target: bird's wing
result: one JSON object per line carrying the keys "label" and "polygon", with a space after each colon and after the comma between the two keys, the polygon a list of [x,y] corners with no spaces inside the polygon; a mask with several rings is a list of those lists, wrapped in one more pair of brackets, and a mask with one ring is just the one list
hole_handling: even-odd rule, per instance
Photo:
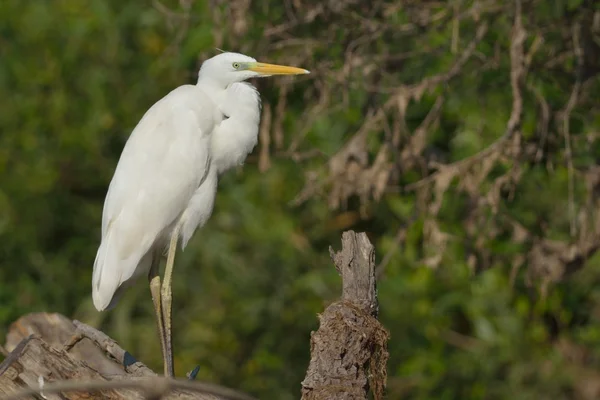
{"label": "bird's wing", "polygon": [[214,128],[215,105],[195,86],[187,85],[175,89],[148,110],[132,133],[125,146],[110,185],[104,205],[102,227],[102,241],[94,265],[93,292],[94,302],[97,308],[105,310],[119,286],[136,274],[136,269],[141,259],[159,238],[168,233],[207,174],[210,163],[210,136]]}

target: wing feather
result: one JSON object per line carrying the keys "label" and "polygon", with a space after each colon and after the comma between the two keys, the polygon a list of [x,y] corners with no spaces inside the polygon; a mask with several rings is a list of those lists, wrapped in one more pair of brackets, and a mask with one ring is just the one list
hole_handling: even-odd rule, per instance
{"label": "wing feather", "polygon": [[214,128],[214,105],[206,95],[195,86],[185,85],[174,90],[149,109],[133,131],[125,146],[110,184],[103,210],[102,239],[94,265],[93,282],[93,300],[97,309],[102,310],[110,306],[116,291],[126,282],[148,272],[149,262],[139,263],[151,249],[168,234],[186,207],[192,196],[207,174],[210,163],[210,136]]}

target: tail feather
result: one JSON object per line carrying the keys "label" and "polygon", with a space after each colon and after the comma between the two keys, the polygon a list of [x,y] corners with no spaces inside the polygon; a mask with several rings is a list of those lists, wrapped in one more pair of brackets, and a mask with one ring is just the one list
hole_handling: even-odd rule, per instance
{"label": "tail feather", "polygon": [[116,227],[109,224],[108,229],[100,244],[94,263],[92,283],[92,295],[95,308],[99,311],[109,310],[115,306],[125,289],[132,285],[138,277],[148,273],[153,259],[152,242],[142,240],[131,252],[122,249],[119,245],[119,238],[120,234]]}
{"label": "tail feather", "polygon": [[122,270],[119,266],[119,260],[116,251],[111,251],[111,233],[110,230],[102,240],[96,256],[93,269],[92,288],[92,295],[94,305],[99,312],[114,307],[118,299],[114,297],[121,283]]}

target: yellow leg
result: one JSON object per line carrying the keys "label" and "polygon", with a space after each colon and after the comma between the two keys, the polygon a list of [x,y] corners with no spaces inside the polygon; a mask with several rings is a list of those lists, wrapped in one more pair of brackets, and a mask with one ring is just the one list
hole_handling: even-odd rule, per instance
{"label": "yellow leg", "polygon": [[162,310],[164,326],[165,348],[165,376],[170,377],[174,377],[173,351],[172,342],[172,289],[171,285],[174,261],[180,230],[180,225],[177,225],[172,232],[168,252],[164,278],[163,280],[161,292]]}
{"label": "yellow leg", "polygon": [[149,283],[156,317],[161,346],[161,350],[163,357],[165,376],[168,373],[166,355],[166,344],[163,315],[161,301],[161,285],[159,271],[160,261],[162,256],[160,251],[154,251],[153,258],[149,275]]}

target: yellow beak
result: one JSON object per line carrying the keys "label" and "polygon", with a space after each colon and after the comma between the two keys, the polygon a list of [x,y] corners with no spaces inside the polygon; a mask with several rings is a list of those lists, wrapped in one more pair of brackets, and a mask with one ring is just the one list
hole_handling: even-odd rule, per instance
{"label": "yellow beak", "polygon": [[257,62],[249,67],[248,70],[256,72],[263,75],[288,75],[309,74],[310,71],[300,68],[288,66],[271,64]]}

